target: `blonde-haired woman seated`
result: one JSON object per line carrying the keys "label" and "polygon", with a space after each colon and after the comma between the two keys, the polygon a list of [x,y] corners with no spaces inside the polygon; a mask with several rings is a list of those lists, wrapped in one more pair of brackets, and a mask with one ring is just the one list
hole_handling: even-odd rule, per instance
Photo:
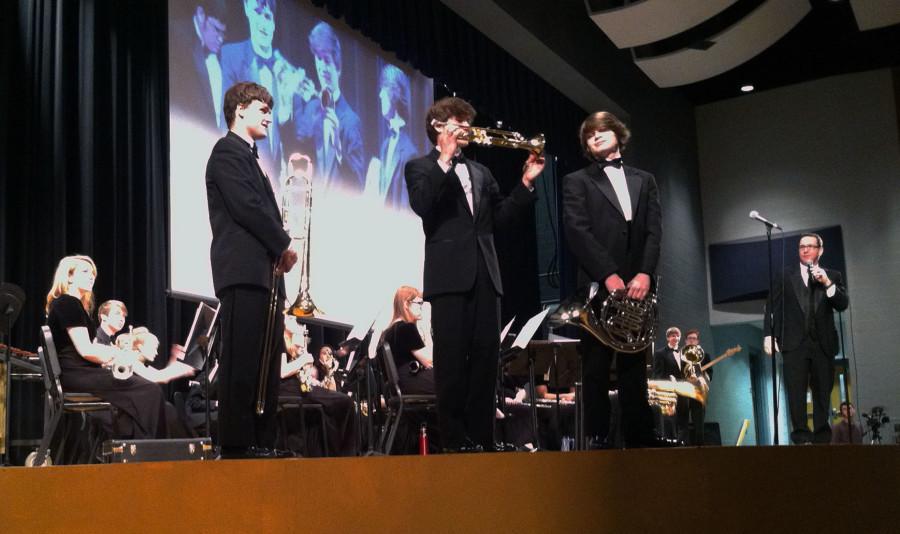
{"label": "blonde-haired woman seated", "polygon": [[132,352],[96,343],[89,337],[96,329],[91,318],[94,302],[92,291],[97,274],[96,265],[89,256],[66,256],[59,262],[46,302],[47,322],[57,349],[61,371],[60,380],[66,391],[86,392],[99,397],[118,408],[119,417],[112,429],[118,429],[117,438],[161,438],[167,435],[164,396],[159,386],[139,376],[132,376],[124,380],[115,378],[108,367],[114,363],[135,364],[136,359]]}
{"label": "blonde-haired woman seated", "polygon": [[393,315],[390,325],[383,332],[381,340],[389,343],[398,372],[400,389],[405,394],[435,394],[435,389],[431,343],[426,343],[428,328],[424,329],[426,335],[421,334],[416,324],[423,318],[423,300],[420,290],[410,286],[401,286],[395,293],[393,304]]}

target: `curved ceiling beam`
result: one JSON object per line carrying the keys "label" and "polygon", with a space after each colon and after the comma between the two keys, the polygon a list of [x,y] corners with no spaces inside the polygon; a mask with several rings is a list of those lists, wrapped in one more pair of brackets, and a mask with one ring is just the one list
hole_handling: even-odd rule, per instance
{"label": "curved ceiling beam", "polygon": [[738,0],[643,0],[623,7],[599,12],[589,13],[590,17],[611,40],[620,49],[644,45],[662,40],[690,29],[716,15]]}
{"label": "curved ceiling beam", "polygon": [[687,48],[673,53],[655,57],[635,60],[636,65],[640,68],[660,87],[673,87],[692,83],[710,78],[729,70],[749,60],[776,42],[804,18],[811,8],[809,2],[802,2],[795,0],[769,0],[739,22],[723,32],[709,39],[714,45],[705,50]]}

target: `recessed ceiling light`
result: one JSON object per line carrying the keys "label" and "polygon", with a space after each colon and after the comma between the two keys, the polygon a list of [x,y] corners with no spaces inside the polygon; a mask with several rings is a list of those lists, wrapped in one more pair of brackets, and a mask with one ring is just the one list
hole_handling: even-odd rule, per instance
{"label": "recessed ceiling light", "polygon": [[754,86],[752,85],[744,85],[740,87],[741,91],[746,93],[751,92],[754,90]]}

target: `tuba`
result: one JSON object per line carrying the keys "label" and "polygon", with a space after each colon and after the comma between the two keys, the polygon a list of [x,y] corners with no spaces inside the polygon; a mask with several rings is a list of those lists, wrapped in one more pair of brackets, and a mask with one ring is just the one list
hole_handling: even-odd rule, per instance
{"label": "tuba", "polygon": [[[543,153],[545,144],[545,136],[541,134],[529,139],[524,137],[518,132],[479,127],[456,125],[465,132],[459,137],[465,139],[472,143],[484,146],[493,146],[517,149],[523,149],[539,155]],[[438,121],[433,119],[430,124],[435,127],[446,126],[446,122]]]}
{"label": "tuba", "polygon": [[551,327],[570,325],[578,326],[591,334],[602,343],[618,352],[627,353],[638,353],[649,347],[654,337],[658,320],[657,295],[656,288],[642,300],[628,298],[625,290],[614,291],[601,302],[597,301],[600,285],[595,282],[590,285],[587,295],[577,295],[565,301],[550,315],[549,322]]}
{"label": "tuba", "polygon": [[[282,200],[282,219],[289,227],[292,240],[296,243],[295,249],[299,253],[300,277],[299,291],[293,303],[285,313],[297,317],[305,317],[312,316],[317,308],[310,294],[310,237],[312,210],[312,168],[311,159],[307,156],[294,153],[289,160],[295,172],[286,180]],[[300,164],[305,161],[305,165]]]}

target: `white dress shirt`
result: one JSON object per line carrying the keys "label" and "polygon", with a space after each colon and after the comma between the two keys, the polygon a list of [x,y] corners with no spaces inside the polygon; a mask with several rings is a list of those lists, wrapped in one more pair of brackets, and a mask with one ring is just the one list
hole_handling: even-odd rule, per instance
{"label": "white dress shirt", "polygon": [[633,217],[631,200],[626,181],[624,169],[609,165],[603,169],[610,181],[614,189],[626,221],[631,221]]}

